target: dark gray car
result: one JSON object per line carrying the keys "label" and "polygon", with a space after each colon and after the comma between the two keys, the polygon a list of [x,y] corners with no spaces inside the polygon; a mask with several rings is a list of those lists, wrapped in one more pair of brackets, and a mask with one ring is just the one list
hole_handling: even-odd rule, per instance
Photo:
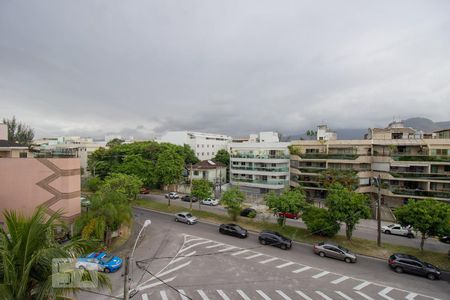
{"label": "dark gray car", "polygon": [[314,253],[315,253],[322,257],[329,257],[337,259],[343,260],[348,263],[352,263],[351,262],[355,263],[357,260],[357,258],[355,254],[351,252],[347,249],[338,245],[333,244],[329,243],[321,242],[322,243],[315,244],[313,247]]}
{"label": "dark gray car", "polygon": [[394,253],[396,254],[391,255],[388,261],[389,266],[397,273],[404,273],[402,272],[418,275],[424,276],[431,280],[440,279],[441,275],[441,271],[436,267],[426,262],[424,262],[413,256],[399,253]]}

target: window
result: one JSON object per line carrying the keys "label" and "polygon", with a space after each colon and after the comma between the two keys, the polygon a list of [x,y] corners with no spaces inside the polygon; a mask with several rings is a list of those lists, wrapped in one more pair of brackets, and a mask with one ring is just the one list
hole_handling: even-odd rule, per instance
{"label": "window", "polygon": [[202,148],[204,148],[204,144],[202,144]]}
{"label": "window", "polygon": [[214,152],[210,153],[213,155],[214,155]]}
{"label": "window", "polygon": [[446,172],[450,172],[450,166],[446,165],[448,166],[444,166],[444,171]]}
{"label": "window", "polygon": [[27,152],[20,152],[19,155],[20,158],[27,158]]}
{"label": "window", "polygon": [[204,152],[202,152],[202,156],[204,156]]}
{"label": "window", "polygon": [[197,152],[197,156],[200,156],[200,154],[201,153]]}
{"label": "window", "polygon": [[209,148],[209,144],[207,144],[207,148]]}
{"label": "window", "polygon": [[207,152],[208,157],[209,156],[209,152]]}
{"label": "window", "polygon": [[201,145],[197,144],[197,148],[199,148],[199,146]]}
{"label": "window", "polygon": [[213,148],[214,148],[214,145],[210,146]]}
{"label": "window", "polygon": [[197,176],[199,175],[199,171],[194,171],[194,175]]}

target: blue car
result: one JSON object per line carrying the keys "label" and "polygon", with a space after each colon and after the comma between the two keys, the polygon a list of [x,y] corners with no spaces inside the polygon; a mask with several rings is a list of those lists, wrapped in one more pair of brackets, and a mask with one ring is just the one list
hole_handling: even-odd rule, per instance
{"label": "blue car", "polygon": [[97,270],[102,272],[109,273],[119,270],[122,265],[122,260],[119,256],[114,256],[105,252],[94,252],[82,257],[77,259],[76,267],[80,269],[87,269],[91,270],[96,268]]}

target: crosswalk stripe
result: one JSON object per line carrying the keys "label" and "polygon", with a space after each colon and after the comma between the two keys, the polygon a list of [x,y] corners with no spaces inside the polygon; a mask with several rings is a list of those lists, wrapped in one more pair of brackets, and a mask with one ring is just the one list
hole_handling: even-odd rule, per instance
{"label": "crosswalk stripe", "polygon": [[353,300],[353,299],[342,292],[340,291],[335,291],[336,293],[342,297],[347,300]]}
{"label": "crosswalk stripe", "polygon": [[346,276],[343,276],[331,282],[333,284],[338,284],[348,279],[350,277]]}
{"label": "crosswalk stripe", "polygon": [[143,293],[142,296],[142,300],[148,300],[148,297],[146,293]]}
{"label": "crosswalk stripe", "polygon": [[298,273],[303,272],[312,268],[308,266],[304,266],[306,267],[303,267],[299,269],[292,271],[294,273]]}
{"label": "crosswalk stripe", "polygon": [[189,298],[185,295],[187,295],[185,291],[181,289],[178,290],[179,294],[180,295],[182,300],[189,300]]}
{"label": "crosswalk stripe", "polygon": [[317,279],[326,275],[330,273],[331,272],[325,271],[322,272],[311,277]]}
{"label": "crosswalk stripe", "polygon": [[179,257],[173,260],[169,263],[170,264],[168,265],[173,264],[182,260],[186,258],[195,254],[196,252],[197,251],[193,251],[185,255]]}
{"label": "crosswalk stripe", "polygon": [[360,290],[367,286],[371,284],[371,282],[366,281],[353,288],[355,290]]}
{"label": "crosswalk stripe", "polygon": [[256,290],[256,291],[260,296],[264,298],[264,300],[271,300],[271,298],[264,293],[264,292],[260,290]]}
{"label": "crosswalk stripe", "polygon": [[208,249],[213,248],[223,246],[225,245],[222,243],[217,243],[217,244],[209,246],[204,247]]}
{"label": "crosswalk stripe", "polygon": [[246,249],[245,250],[239,251],[232,254],[230,254],[234,256],[239,255],[250,251]]}
{"label": "crosswalk stripe", "polygon": [[264,255],[260,253],[258,253],[253,255],[252,255],[248,257],[245,257],[245,259],[250,259],[258,257]]}
{"label": "crosswalk stripe", "polygon": [[283,268],[287,266],[292,265],[295,263],[293,262],[287,262],[287,263],[277,266],[277,268]]}
{"label": "crosswalk stripe", "polygon": [[236,290],[239,295],[245,300],[252,300],[241,290]]}
{"label": "crosswalk stripe", "polygon": [[302,292],[300,291],[296,291],[297,295],[298,294],[306,300],[312,300],[312,298],[311,298]]}
{"label": "crosswalk stripe", "polygon": [[231,246],[226,248],[225,248],[218,251],[219,252],[225,252],[236,248],[238,247]]}
{"label": "crosswalk stripe", "polygon": [[161,290],[160,293],[161,299],[164,300],[168,300],[168,298],[166,292],[167,291]]}
{"label": "crosswalk stripe", "polygon": [[382,297],[389,300],[394,300],[394,299],[386,295],[388,293],[392,290],[394,289],[391,287],[386,287],[386,288],[379,292],[378,294]]}
{"label": "crosswalk stripe", "polygon": [[411,300],[415,298],[418,294],[414,293],[409,293],[406,297],[406,299]]}
{"label": "crosswalk stripe", "polygon": [[367,295],[359,291],[354,291],[364,298],[368,300],[374,300],[374,299]]}
{"label": "crosswalk stripe", "polygon": [[178,252],[180,253],[184,252],[192,248],[203,244],[209,243],[212,241],[202,241],[204,242],[199,242],[188,246],[185,248],[184,248]]}
{"label": "crosswalk stripe", "polygon": [[197,290],[197,292],[203,300],[209,300],[209,299],[205,293],[204,294],[203,290]]}
{"label": "crosswalk stripe", "polygon": [[195,238],[187,240],[186,241],[185,243],[188,243],[194,241],[205,240],[202,238]]}
{"label": "crosswalk stripe", "polygon": [[232,300],[222,291],[224,290],[217,290],[218,294],[225,300]]}
{"label": "crosswalk stripe", "polygon": [[269,262],[274,261],[278,259],[277,257],[274,257],[267,259],[259,262],[259,263],[264,264],[265,264]]}
{"label": "crosswalk stripe", "polygon": [[322,297],[327,300],[334,300],[323,293],[319,291],[315,291],[316,293]]}
{"label": "crosswalk stripe", "polygon": [[283,292],[280,290],[276,290],[276,292],[286,300],[293,300]]}

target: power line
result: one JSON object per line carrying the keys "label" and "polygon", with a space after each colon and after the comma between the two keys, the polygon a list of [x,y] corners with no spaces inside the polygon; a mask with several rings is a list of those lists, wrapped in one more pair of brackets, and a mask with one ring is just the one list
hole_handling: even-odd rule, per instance
{"label": "power line", "polygon": [[118,297],[110,295],[97,292],[85,289],[80,288],[81,291],[83,291],[94,294],[99,295],[105,296],[111,298],[115,299],[119,299],[123,300],[123,298],[122,297]]}

